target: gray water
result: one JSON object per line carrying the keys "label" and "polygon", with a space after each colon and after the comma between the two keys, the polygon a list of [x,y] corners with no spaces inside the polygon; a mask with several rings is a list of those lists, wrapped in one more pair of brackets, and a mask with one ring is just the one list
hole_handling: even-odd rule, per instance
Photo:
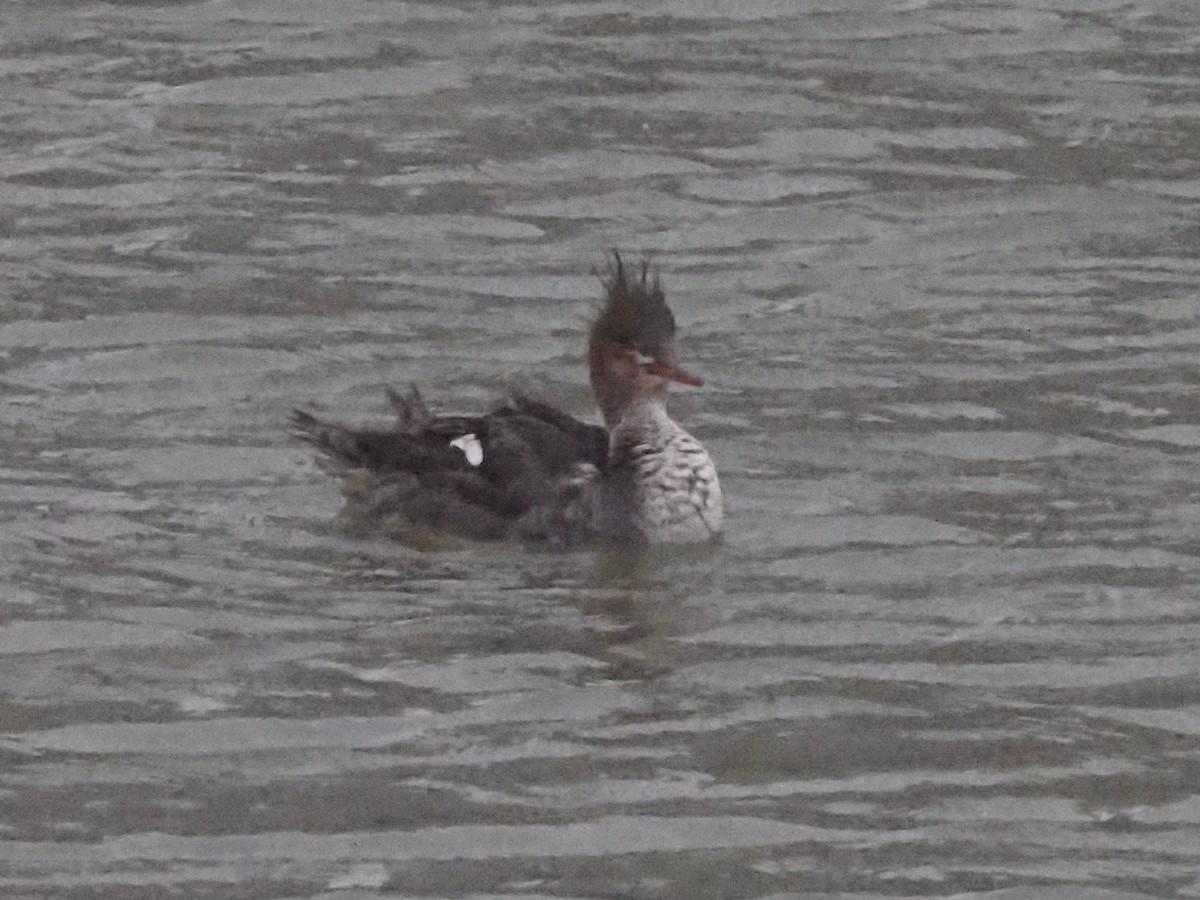
{"label": "gray water", "polygon": [[[17,0],[0,11],[0,434],[0,896],[42,898],[583,897],[622,898],[880,897],[1121,898],[1200,896],[1200,370],[1200,226],[1200,8],[1188,0],[953,2],[388,3],[323,0],[48,4]],[[285,432],[292,405],[353,421],[385,421],[384,386],[417,383],[442,412],[481,409],[520,383],[581,415],[589,413],[580,342],[608,247],[653,255],[682,324],[681,356],[709,385],[677,395],[674,411],[716,457],[729,503],[727,539],[717,547],[630,562],[452,542],[412,547],[347,532],[338,487]]]}

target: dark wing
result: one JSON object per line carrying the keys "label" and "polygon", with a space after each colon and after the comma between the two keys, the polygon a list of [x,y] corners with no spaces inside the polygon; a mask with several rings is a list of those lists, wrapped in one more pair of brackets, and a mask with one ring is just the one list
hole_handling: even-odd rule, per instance
{"label": "dark wing", "polygon": [[[347,494],[356,510],[374,517],[476,537],[502,537],[511,524],[532,508],[554,501],[560,481],[580,463],[589,463],[602,471],[607,459],[607,433],[600,427],[585,424],[540,402],[521,397],[485,416],[435,417],[428,414],[415,391],[407,397],[390,394],[400,420],[393,430],[354,429],[320,420],[303,411],[293,411],[294,435],[318,448],[330,469],[346,478]],[[473,466],[463,447],[451,443],[470,435],[478,442],[483,460]]]}
{"label": "dark wing", "polygon": [[588,462],[603,471],[607,466],[609,437],[607,431],[600,426],[584,423],[544,403],[517,395],[510,405],[496,412],[500,415],[504,415],[523,422],[531,438],[547,435],[551,440],[542,445],[547,456],[547,464],[563,470],[581,462]]}
{"label": "dark wing", "polygon": [[294,436],[316,447],[337,470],[364,469],[379,474],[402,471],[417,474],[456,468],[466,469],[468,465],[463,452],[449,445],[450,438],[444,439],[434,431],[413,431],[357,429],[323,421],[302,410],[294,410],[291,419]]}

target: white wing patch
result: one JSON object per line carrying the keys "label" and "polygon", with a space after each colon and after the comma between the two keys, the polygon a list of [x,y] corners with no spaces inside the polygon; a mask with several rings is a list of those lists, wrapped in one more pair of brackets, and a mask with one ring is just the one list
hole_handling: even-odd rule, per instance
{"label": "white wing patch", "polygon": [[474,433],[468,433],[451,441],[450,446],[460,449],[464,454],[468,463],[475,468],[483,462],[483,451],[482,444]]}

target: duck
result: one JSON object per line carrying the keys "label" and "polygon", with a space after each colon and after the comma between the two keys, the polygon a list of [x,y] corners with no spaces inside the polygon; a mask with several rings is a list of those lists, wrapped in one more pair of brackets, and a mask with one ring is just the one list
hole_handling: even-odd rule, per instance
{"label": "duck", "polygon": [[723,497],[714,462],[701,443],[671,418],[667,410],[668,390],[674,384],[700,388],[704,381],[681,367],[676,356],[676,323],[658,275],[647,260],[629,267],[615,250],[603,277],[604,299],[588,333],[586,360],[592,392],[603,425],[587,423],[533,398],[517,394],[485,415],[432,415],[416,387],[403,394],[387,391],[397,419],[391,428],[358,428],[324,420],[300,408],[292,411],[293,436],[316,448],[322,466],[342,480],[348,507],[356,519],[400,537],[420,532],[441,532],[469,539],[514,540],[562,548],[598,543],[637,547],[711,542],[721,535],[724,515]]}

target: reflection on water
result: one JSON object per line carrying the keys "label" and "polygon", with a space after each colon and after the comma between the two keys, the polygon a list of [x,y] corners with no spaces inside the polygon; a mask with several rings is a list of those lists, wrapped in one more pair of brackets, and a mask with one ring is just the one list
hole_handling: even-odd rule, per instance
{"label": "reflection on water", "polygon": [[[1041,5],[669,3],[648,15],[624,3],[465,6],[260,2],[245,4],[11,6],[5,28],[0,230],[0,412],[7,452],[0,469],[1,887],[17,897],[607,896],[712,898],[779,896],[1187,897],[1200,892],[1200,810],[1193,778],[1200,734],[1196,365],[1195,36],[1200,14],[1185,2]],[[678,416],[716,456],[731,506],[727,541],[715,548],[630,561],[459,544],[414,548],[352,535],[338,524],[338,489],[285,434],[293,404],[362,419],[386,415],[383,385],[416,382],[445,410],[480,408],[516,381],[579,413],[587,410],[579,334],[600,288],[591,272],[609,247],[653,252],[682,323],[682,354],[710,387],[677,397]]]}

